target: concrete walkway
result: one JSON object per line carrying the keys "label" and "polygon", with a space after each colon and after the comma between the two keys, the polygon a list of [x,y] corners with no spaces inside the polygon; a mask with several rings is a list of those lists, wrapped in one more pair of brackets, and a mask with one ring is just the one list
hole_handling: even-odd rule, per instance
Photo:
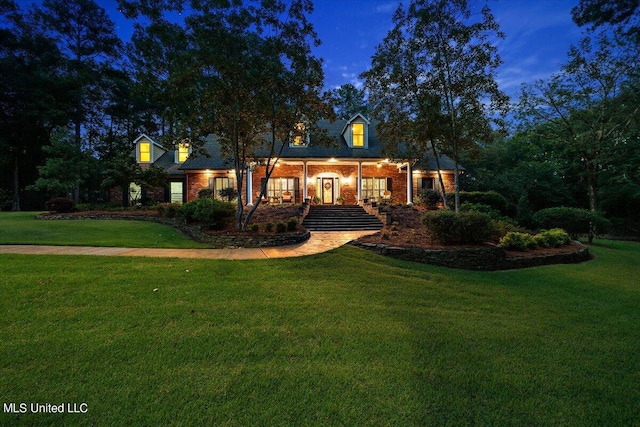
{"label": "concrete walkway", "polygon": [[123,256],[158,257],[220,259],[257,259],[295,257],[310,255],[324,252],[334,249],[362,236],[372,234],[378,231],[362,231],[358,232],[312,232],[310,238],[305,242],[299,244],[281,247],[261,248],[213,249],[180,249],[146,248],[95,247],[79,246],[49,246],[27,245],[0,245],[0,254],[6,253],[21,254],[76,255]]}

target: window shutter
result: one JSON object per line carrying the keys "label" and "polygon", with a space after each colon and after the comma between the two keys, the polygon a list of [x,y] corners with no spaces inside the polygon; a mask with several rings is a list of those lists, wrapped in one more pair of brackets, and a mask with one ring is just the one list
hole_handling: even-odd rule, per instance
{"label": "window shutter", "polygon": [[387,191],[393,191],[392,182],[392,178],[387,178],[386,187],[387,185]]}

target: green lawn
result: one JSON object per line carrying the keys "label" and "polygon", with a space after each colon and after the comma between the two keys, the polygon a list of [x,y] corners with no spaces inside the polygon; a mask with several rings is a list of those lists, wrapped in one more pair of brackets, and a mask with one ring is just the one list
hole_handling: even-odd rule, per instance
{"label": "green lawn", "polygon": [[122,247],[177,248],[205,248],[210,246],[196,243],[172,227],[145,221],[113,220],[38,220],[36,212],[0,212],[0,244],[25,244]]}
{"label": "green lawn", "polygon": [[592,248],[595,260],[583,264],[550,266],[514,271],[485,273],[460,271],[392,260],[350,246],[313,257],[252,261],[0,255],[0,398],[1,402],[87,403],[87,414],[0,414],[0,425],[196,425],[353,425],[640,426],[640,244],[606,242]]}

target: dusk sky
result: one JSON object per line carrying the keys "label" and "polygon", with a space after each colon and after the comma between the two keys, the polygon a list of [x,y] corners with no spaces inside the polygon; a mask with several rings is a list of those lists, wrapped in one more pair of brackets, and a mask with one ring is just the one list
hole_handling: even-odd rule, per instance
{"label": "dusk sky", "polygon": [[[506,38],[498,41],[499,53],[504,63],[499,71],[498,79],[501,89],[511,96],[515,96],[522,83],[550,76],[566,59],[566,54],[571,44],[577,44],[581,31],[571,20],[570,10],[579,0],[493,0],[489,4]],[[324,59],[326,89],[331,89],[346,83],[352,83],[359,87],[363,84],[357,76],[369,67],[376,47],[392,27],[392,16],[399,1],[387,0],[315,0],[315,10],[310,18],[323,44],[314,53]],[[132,23],[124,19],[117,9],[117,0],[97,0],[105,8],[116,23],[118,33],[126,41],[130,38]],[[475,8],[479,8],[484,4],[484,0],[475,0]],[[30,0],[19,0],[20,4],[32,4]]]}

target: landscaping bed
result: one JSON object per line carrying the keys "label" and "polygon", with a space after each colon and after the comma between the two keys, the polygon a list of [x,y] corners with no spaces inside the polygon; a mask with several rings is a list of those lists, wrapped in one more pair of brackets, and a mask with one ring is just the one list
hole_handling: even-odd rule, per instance
{"label": "landscaping bed", "polygon": [[578,242],[559,247],[540,248],[524,251],[505,250],[493,243],[487,243],[483,245],[443,245],[434,240],[422,223],[422,217],[427,210],[419,207],[395,206],[384,209],[392,214],[391,225],[387,225],[378,233],[362,237],[352,243],[356,246],[388,256],[413,261],[450,267],[477,270],[501,270],[551,264],[583,262],[591,258],[587,247]]}

